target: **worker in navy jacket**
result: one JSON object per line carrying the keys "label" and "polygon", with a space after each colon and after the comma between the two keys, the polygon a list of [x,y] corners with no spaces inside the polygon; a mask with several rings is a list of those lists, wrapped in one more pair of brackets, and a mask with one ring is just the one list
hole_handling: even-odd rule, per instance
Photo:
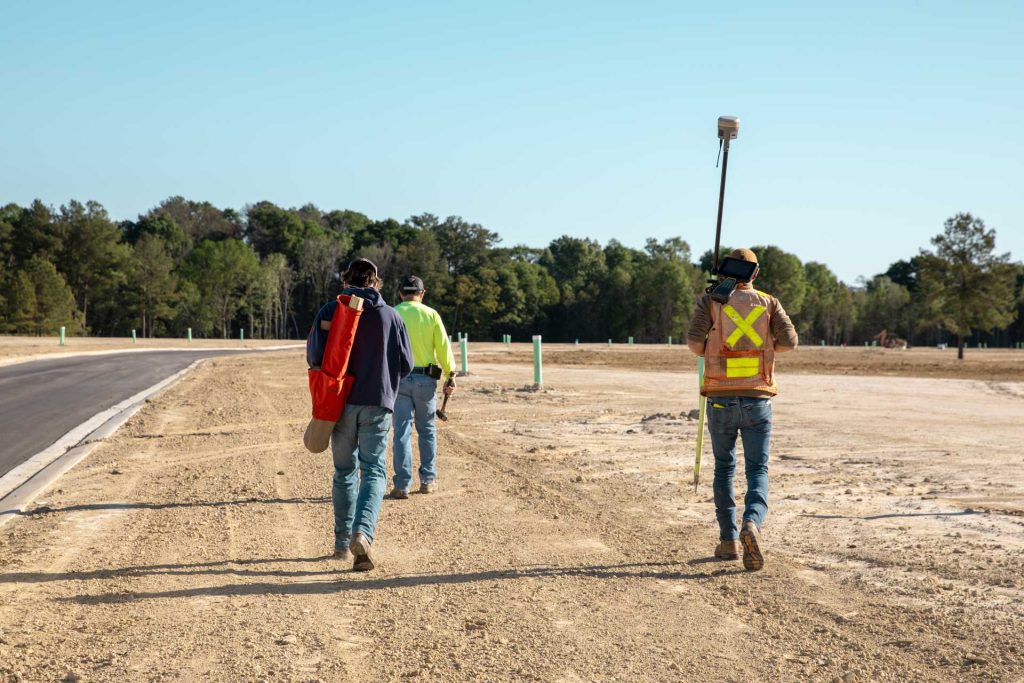
{"label": "worker in navy jacket", "polygon": [[[375,528],[386,487],[386,449],[399,382],[413,369],[413,355],[405,325],[396,311],[386,303],[380,293],[381,282],[375,265],[367,259],[356,259],[343,274],[344,293],[365,299],[349,360],[348,371],[355,379],[346,406],[331,435],[331,444],[335,470],[333,481],[333,498],[335,517],[335,557],[344,561],[353,558],[353,569],[360,571],[373,570],[374,560],[371,548],[375,534]],[[321,365],[328,332],[322,329],[321,320],[332,320],[337,302],[333,300],[321,309],[314,320],[307,343],[307,362],[311,368]]]}

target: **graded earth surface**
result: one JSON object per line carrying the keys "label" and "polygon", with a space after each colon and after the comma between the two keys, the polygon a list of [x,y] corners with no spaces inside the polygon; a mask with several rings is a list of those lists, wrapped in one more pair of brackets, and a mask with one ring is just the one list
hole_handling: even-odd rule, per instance
{"label": "graded earth surface", "polygon": [[0,681],[809,681],[1024,681],[1024,384],[1017,382],[1024,353],[967,350],[971,370],[949,364],[956,350],[806,349],[780,358],[771,463],[771,509],[762,536],[768,564],[760,573],[711,558],[717,536],[711,498],[712,454],[705,438],[703,475],[696,493],[692,482],[697,422],[687,416],[697,405],[693,358],[682,348],[547,348],[543,389],[533,389],[528,347],[472,346],[471,369],[449,406],[450,421],[439,425],[439,491],[384,503],[375,543],[380,568],[364,574],[333,560],[329,454],[309,454],[300,441],[310,410],[302,351],[211,359],[159,396],[13,521],[0,528]]}

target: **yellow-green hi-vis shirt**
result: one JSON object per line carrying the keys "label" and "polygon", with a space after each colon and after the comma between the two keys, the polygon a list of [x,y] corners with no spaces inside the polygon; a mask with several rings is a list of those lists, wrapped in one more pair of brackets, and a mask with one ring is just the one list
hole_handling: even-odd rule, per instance
{"label": "yellow-green hi-vis shirt", "polygon": [[394,307],[406,325],[413,352],[415,366],[422,367],[435,364],[441,367],[445,377],[455,374],[455,362],[449,339],[440,316],[437,311],[417,301],[403,301]]}

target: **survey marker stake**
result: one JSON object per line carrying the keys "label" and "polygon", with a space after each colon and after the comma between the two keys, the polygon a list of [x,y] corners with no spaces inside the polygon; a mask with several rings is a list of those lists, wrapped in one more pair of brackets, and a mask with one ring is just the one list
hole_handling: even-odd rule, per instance
{"label": "survey marker stake", "polygon": [[698,430],[696,444],[696,449],[694,471],[694,480],[695,494],[698,490],[700,478],[704,429],[706,411],[706,398],[700,392],[703,382],[705,357],[701,356],[698,359],[698,383],[699,401]]}

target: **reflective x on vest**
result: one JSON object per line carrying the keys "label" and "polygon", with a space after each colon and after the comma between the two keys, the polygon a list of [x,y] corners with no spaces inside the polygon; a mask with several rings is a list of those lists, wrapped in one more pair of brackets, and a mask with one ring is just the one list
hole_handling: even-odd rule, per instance
{"label": "reflective x on vest", "polygon": [[762,306],[755,306],[745,319],[730,305],[724,305],[722,310],[733,322],[737,327],[728,338],[725,343],[733,348],[738,343],[743,336],[749,337],[756,347],[760,348],[764,342],[760,335],[755,330],[752,325],[756,321],[764,314],[766,309]]}

